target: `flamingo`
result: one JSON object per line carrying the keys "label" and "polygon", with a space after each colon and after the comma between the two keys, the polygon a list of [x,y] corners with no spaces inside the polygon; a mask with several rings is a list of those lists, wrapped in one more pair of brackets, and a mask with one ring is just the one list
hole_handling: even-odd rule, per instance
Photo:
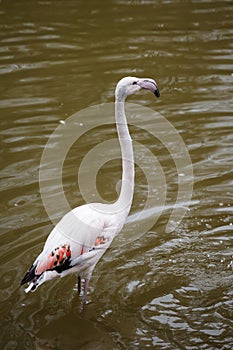
{"label": "flamingo", "polygon": [[[84,303],[86,302],[88,287],[91,276],[96,265],[111,243],[114,238],[121,230],[126,220],[130,210],[133,198],[134,188],[134,160],[132,142],[129,132],[124,107],[126,97],[143,89],[153,92],[158,98],[160,95],[159,90],[155,80],[148,78],[124,77],[118,83],[115,90],[115,118],[122,159],[122,179],[120,195],[116,202],[112,204],[94,203],[85,204],[75,208],[67,213],[52,230],[47,239],[43,249],[21,281],[21,285],[28,283],[28,287],[25,290],[26,293],[33,292],[41,285],[45,282],[57,277],[63,277],[72,273],[76,273],[78,277],[78,293],[82,295],[82,299]],[[82,280],[84,280],[84,286],[80,285]]]}

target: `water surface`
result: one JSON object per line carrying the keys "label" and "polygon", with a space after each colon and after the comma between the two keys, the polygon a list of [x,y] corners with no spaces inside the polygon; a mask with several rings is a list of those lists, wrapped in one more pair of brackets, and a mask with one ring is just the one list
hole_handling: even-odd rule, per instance
{"label": "water surface", "polygon": [[[232,66],[232,3],[228,1],[161,2],[147,1],[66,1],[6,2],[0,4],[1,27],[0,36],[0,53],[1,193],[1,349],[194,349],[229,349],[233,347],[232,326],[233,313],[232,296],[233,241],[232,236],[233,219],[232,182],[233,143],[232,94],[233,71]],[[85,310],[80,313],[80,304],[75,287],[75,275],[45,284],[34,294],[25,295],[19,284],[25,272],[42,248],[45,239],[53,226],[44,209],[39,190],[39,169],[42,152],[49,137],[61,120],[65,120],[74,113],[92,105],[113,101],[116,82],[125,75],[147,76],[155,78],[161,90],[161,98],[156,100],[149,94],[134,95],[130,100],[158,111],[170,121],[182,137],[190,153],[194,174],[194,188],[189,210],[179,226],[171,233],[166,233],[165,229],[177,196],[177,172],[174,161],[165,147],[142,130],[132,128],[132,138],[141,142],[155,154],[164,172],[167,186],[166,207],[154,226],[139,239],[122,246],[116,245],[107,252],[99,263],[94,273]],[[69,152],[64,165],[63,186],[71,207],[83,204],[77,183],[77,168],[88,149],[115,134],[114,124],[87,133]],[[111,201],[117,198],[116,186],[121,174],[120,161],[115,160],[106,164],[97,178],[98,189],[105,199]],[[131,214],[140,211],[147,196],[146,180],[142,170],[137,168],[134,200]],[[56,196],[61,189],[53,189],[47,185],[53,199],[55,211],[58,218],[64,214],[56,205]]]}

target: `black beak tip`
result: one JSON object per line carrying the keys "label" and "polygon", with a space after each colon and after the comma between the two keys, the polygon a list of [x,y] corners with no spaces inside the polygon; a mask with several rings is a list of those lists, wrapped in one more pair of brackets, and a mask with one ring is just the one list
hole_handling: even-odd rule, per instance
{"label": "black beak tip", "polygon": [[158,97],[160,97],[160,93],[158,89],[156,89],[154,93],[156,97],[160,98]]}

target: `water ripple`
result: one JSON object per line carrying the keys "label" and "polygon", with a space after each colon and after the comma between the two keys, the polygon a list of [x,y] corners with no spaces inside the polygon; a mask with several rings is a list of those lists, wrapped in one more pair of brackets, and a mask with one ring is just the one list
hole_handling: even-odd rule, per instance
{"label": "water ripple", "polygon": [[[78,5],[74,2],[58,2],[55,7],[52,1],[1,3],[0,59],[1,93],[0,109],[1,161],[0,187],[1,201],[1,262],[2,272],[1,295],[1,349],[67,349],[87,348],[110,349],[229,349],[233,347],[232,326],[233,313],[232,274],[233,268],[232,239],[233,218],[232,185],[232,125],[232,2],[189,1],[185,3],[176,1],[159,2],[149,1],[138,2],[115,0],[110,5],[88,2]],[[177,171],[168,151],[154,139],[154,143],[137,129],[134,137],[152,150],[163,167],[168,189],[168,194],[163,213],[148,233],[130,244],[124,244],[125,236],[119,237],[122,243],[111,248],[99,263],[93,277],[85,311],[80,314],[80,304],[75,287],[76,277],[72,276],[62,280],[49,282],[35,293],[26,296],[19,286],[20,280],[41,249],[44,241],[52,228],[42,204],[39,189],[38,176],[41,154],[48,138],[60,121],[83,108],[97,103],[113,101],[115,82],[124,75],[155,76],[161,89],[161,98],[155,103],[153,96],[143,95],[132,96],[132,100],[157,110],[173,124],[184,140],[192,160],[195,178],[193,196],[186,216],[174,232],[167,234],[165,228],[177,195]],[[102,134],[113,136],[112,130],[96,130],[73,147],[68,154],[64,168],[64,191],[73,206],[83,202],[77,186],[76,165],[95,142],[102,140]],[[136,168],[136,183],[133,209],[128,221],[137,228],[137,213],[143,208],[148,189],[143,176]],[[112,197],[112,184],[119,180],[121,172],[120,163],[112,163],[106,166],[107,175],[98,177],[99,185],[106,196]],[[62,189],[52,187],[49,177],[44,184],[56,204]],[[143,213],[143,220],[157,214],[162,208],[156,207]],[[145,128],[150,129],[154,121],[145,121]],[[57,218],[63,215],[57,207]],[[55,167],[53,160],[47,167]]]}

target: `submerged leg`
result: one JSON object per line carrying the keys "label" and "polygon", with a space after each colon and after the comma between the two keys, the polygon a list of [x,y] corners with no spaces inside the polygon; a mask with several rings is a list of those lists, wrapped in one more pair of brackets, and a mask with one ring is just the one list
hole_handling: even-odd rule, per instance
{"label": "submerged leg", "polygon": [[84,286],[84,291],[82,299],[83,303],[87,302],[86,301],[87,294],[89,283],[89,279],[85,279]]}
{"label": "submerged leg", "polygon": [[80,296],[81,293],[81,278],[79,274],[78,277],[77,282],[78,292]]}

